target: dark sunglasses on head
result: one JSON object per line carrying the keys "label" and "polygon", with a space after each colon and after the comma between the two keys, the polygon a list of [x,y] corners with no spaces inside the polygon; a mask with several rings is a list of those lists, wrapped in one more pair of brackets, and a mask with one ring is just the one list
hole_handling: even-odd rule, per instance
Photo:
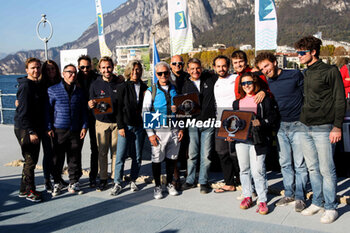
{"label": "dark sunglasses on head", "polygon": [[80,66],[80,69],[83,70],[86,68],[87,69],[91,68],[89,67],[91,66]]}
{"label": "dark sunglasses on head", "polygon": [[164,73],[165,76],[169,75],[169,71],[164,71],[166,72],[157,72],[156,74],[161,77]]}
{"label": "dark sunglasses on head", "polygon": [[179,66],[183,66],[184,64],[184,62],[172,62],[171,64],[174,66],[179,65]]}
{"label": "dark sunglasses on head", "polygon": [[249,85],[253,84],[255,82],[251,81],[244,81],[246,82],[241,82],[241,84],[242,86]]}
{"label": "dark sunglasses on head", "polygon": [[297,51],[297,54],[301,56],[307,55],[305,54],[308,52],[310,52],[310,50],[305,50],[303,51]]}

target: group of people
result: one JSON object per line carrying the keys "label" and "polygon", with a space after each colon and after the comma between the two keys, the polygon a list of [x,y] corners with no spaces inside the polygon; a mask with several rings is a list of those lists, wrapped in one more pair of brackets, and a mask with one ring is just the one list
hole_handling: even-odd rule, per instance
{"label": "group of people", "polygon": [[[199,192],[205,194],[212,191],[208,182],[211,157],[214,149],[220,160],[225,185],[213,191],[219,193],[234,191],[241,184],[242,190],[240,209],[247,209],[253,206],[253,193],[257,193],[257,213],[268,214],[265,158],[270,152],[273,139],[272,131],[277,132],[277,142],[285,194],[275,205],[282,206],[294,203],[296,211],[304,215],[312,215],[324,209],[321,223],[332,223],[338,216],[336,194],[337,180],[333,158],[334,146],[342,137],[341,129],[346,107],[344,88],[340,72],[336,67],[325,64],[319,58],[321,40],[309,35],[294,43],[301,63],[307,65],[305,72],[279,69],[276,58],[271,52],[263,52],[257,55],[254,68],[249,67],[247,56],[242,50],[235,51],[230,58],[219,54],[213,61],[214,72],[203,71],[200,59],[190,58],[185,72],[183,58],[178,55],[172,56],[170,65],[162,61],[155,65],[155,73],[158,81],[149,87],[141,80],[143,68],[139,61],[131,61],[125,69],[124,76],[113,75],[114,64],[110,57],[102,57],[98,64],[100,75],[96,75],[91,68],[91,59],[87,56],[81,56],[78,61],[78,74],[75,65],[65,65],[62,80],[57,66],[53,61],[46,61],[42,68],[39,59],[31,58],[26,61],[27,77],[20,78],[16,104],[15,133],[21,146],[24,163],[19,196],[36,202],[41,200],[41,194],[35,190],[34,169],[38,159],[41,139],[44,150],[44,174],[46,190],[56,197],[67,186],[70,193],[82,193],[78,183],[81,176],[81,151],[85,134],[89,131],[91,151],[90,187],[102,191],[108,189],[108,152],[111,150],[113,187],[110,195],[117,195],[127,186],[133,191],[139,191],[137,181],[141,165],[144,139],[147,134],[151,147],[152,172],[155,183],[154,199],[162,199],[164,191],[176,197],[180,191],[195,188],[199,184]],[[223,110],[252,111],[251,129],[247,140],[235,141],[231,137],[223,138],[215,137],[220,129],[204,124],[194,124],[188,127],[174,127],[171,122],[178,117],[174,97],[194,93],[198,96],[200,112],[189,116],[192,121],[203,122],[213,119],[220,120]],[[102,98],[111,98],[111,110],[106,113],[95,114]],[[187,161],[186,181],[181,185],[179,181],[179,165],[178,161]],[[152,113],[152,120],[159,119],[158,128],[144,128],[145,115]],[[125,158],[132,157],[129,182],[123,181]],[[306,208],[305,200],[308,176],[313,192],[312,204]],[[62,171],[66,153],[67,157],[69,184],[62,179]],[[164,160],[166,169],[166,187],[163,191],[161,183],[161,164]],[[231,63],[235,73],[229,73]],[[99,183],[95,182],[99,172]],[[54,182],[52,187],[51,176]]]}

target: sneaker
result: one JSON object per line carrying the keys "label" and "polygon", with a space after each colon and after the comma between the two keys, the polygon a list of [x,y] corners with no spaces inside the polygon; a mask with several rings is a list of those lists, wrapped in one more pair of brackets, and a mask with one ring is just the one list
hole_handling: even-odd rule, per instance
{"label": "sneaker", "polygon": [[268,213],[268,209],[267,204],[266,202],[260,202],[258,206],[258,209],[255,211],[258,212],[259,214],[266,215]]}
{"label": "sneaker", "polygon": [[301,214],[305,216],[309,216],[313,215],[322,210],[323,210],[323,208],[315,205],[313,204],[310,205],[310,206],[302,211],[301,210]]}
{"label": "sneaker", "polygon": [[300,212],[304,210],[306,206],[305,202],[301,200],[296,200],[295,203],[295,210],[296,212]]}
{"label": "sneaker", "polygon": [[338,214],[337,210],[325,210],[325,211],[322,216],[320,220],[321,224],[322,223],[328,224],[333,222],[337,219],[338,215]]}
{"label": "sneaker", "polygon": [[241,203],[240,206],[241,209],[247,209],[251,207],[253,203],[252,202],[252,198],[250,197],[245,197]]}
{"label": "sneaker", "polygon": [[200,193],[202,194],[206,194],[210,192],[211,190],[209,185],[207,184],[201,184],[200,187]]}
{"label": "sneaker", "polygon": [[274,204],[277,206],[286,206],[292,203],[293,201],[294,203],[294,198],[290,197],[285,197],[281,198],[277,203]]}
{"label": "sneaker", "polygon": [[83,192],[80,188],[79,186],[79,182],[75,182],[77,183],[69,184],[68,189],[69,192],[73,194],[77,193],[78,194],[83,194]]}
{"label": "sneaker", "polygon": [[100,184],[99,185],[96,189],[98,191],[102,191],[106,190],[108,185],[107,180],[100,180]]}
{"label": "sneaker", "polygon": [[96,188],[96,180],[92,179],[94,180],[90,180],[89,187],[92,188]]}
{"label": "sneaker", "polygon": [[62,188],[60,183],[56,183],[57,184],[54,184],[53,192],[52,193],[53,198],[54,197],[60,194]]}
{"label": "sneaker", "polygon": [[45,183],[45,189],[47,192],[48,193],[52,193],[53,189],[53,188],[52,184],[50,180],[47,180]]}
{"label": "sneaker", "polygon": [[41,197],[40,193],[33,190],[30,190],[27,195],[26,198],[28,200],[34,202],[40,202],[42,200]]}
{"label": "sneaker", "polygon": [[27,192],[25,191],[19,191],[18,197],[19,196],[20,198],[24,198],[27,197]]}
{"label": "sneaker", "polygon": [[137,186],[135,181],[131,181],[130,184],[130,190],[133,192],[139,191],[139,190],[138,186]]}
{"label": "sneaker", "polygon": [[197,187],[195,186],[197,185],[191,184],[186,182],[186,183],[183,184],[181,188],[183,189],[181,190],[187,190],[193,188]]}
{"label": "sneaker", "polygon": [[175,196],[179,194],[174,185],[170,183],[167,185],[167,190],[169,194],[170,195]]}
{"label": "sneaker", "polygon": [[119,184],[115,184],[110,193],[110,195],[115,196],[119,194],[121,192],[122,188]]}
{"label": "sneaker", "polygon": [[160,186],[156,186],[154,189],[154,198],[157,199],[162,199],[163,198],[162,189]]}

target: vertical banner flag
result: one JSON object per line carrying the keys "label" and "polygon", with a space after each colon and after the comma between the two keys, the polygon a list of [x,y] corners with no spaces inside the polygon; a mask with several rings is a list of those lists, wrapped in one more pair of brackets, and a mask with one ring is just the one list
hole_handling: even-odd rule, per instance
{"label": "vertical banner flag", "polygon": [[170,35],[170,46],[171,56],[187,53],[193,49],[193,39],[192,30],[189,13],[187,6],[187,0],[168,0],[169,27]]}
{"label": "vertical banner flag", "polygon": [[106,56],[112,57],[112,53],[110,50],[107,46],[105,41],[103,20],[103,16],[101,4],[101,0],[95,0],[96,7],[97,21],[98,34],[100,51],[101,57]]}
{"label": "vertical banner flag", "polygon": [[277,49],[277,20],[275,4],[274,0],[255,0],[255,51],[264,50],[273,50]]}
{"label": "vertical banner flag", "polygon": [[153,84],[157,83],[158,80],[156,75],[155,66],[159,61],[160,63],[160,60],[156,45],[155,40],[153,37]]}

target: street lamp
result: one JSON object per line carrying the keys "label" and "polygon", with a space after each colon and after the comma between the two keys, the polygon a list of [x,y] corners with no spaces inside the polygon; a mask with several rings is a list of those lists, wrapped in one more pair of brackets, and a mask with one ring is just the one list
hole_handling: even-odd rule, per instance
{"label": "street lamp", "polygon": [[[46,15],[44,14],[40,15],[42,16],[41,20],[38,22],[36,30],[37,30],[37,34],[38,38],[44,42],[45,46],[45,59],[48,60],[47,44],[48,42],[52,37],[53,33],[53,29],[51,23],[46,19]],[[40,24],[43,24],[44,29],[46,25],[46,22],[49,25],[50,33],[48,37],[41,37],[39,31]]]}

